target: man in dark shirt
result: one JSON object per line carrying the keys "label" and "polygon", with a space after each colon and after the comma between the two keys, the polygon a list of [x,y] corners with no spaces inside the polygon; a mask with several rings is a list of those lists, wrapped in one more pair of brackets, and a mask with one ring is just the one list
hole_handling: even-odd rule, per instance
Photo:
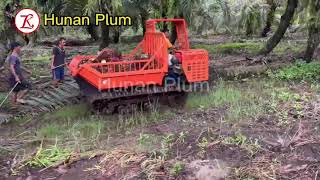
{"label": "man in dark shirt", "polygon": [[[25,103],[25,99],[24,101],[23,99],[31,87],[30,83],[27,82],[22,73],[21,60],[20,55],[21,57],[21,46],[18,42],[14,42],[10,44],[11,53],[8,57],[9,64],[10,68],[10,72],[9,83],[11,88],[13,88],[12,104],[21,103],[21,104]],[[31,72],[27,70],[28,74],[29,73]]]}
{"label": "man in dark shirt", "polygon": [[65,60],[66,56],[64,48],[65,44],[65,38],[61,37],[58,42],[58,46],[54,47],[53,50],[53,56],[52,61],[51,68],[53,75],[53,83],[55,87],[58,87],[58,83],[62,83],[64,79],[64,72]]}

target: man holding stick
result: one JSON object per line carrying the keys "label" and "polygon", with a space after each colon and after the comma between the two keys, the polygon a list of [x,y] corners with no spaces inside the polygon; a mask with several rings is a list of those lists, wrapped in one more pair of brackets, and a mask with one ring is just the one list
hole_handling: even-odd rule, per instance
{"label": "man holding stick", "polygon": [[[14,106],[17,102],[22,104],[27,103],[23,99],[27,93],[31,88],[31,86],[29,82],[27,82],[22,74],[21,59],[21,46],[18,42],[14,42],[10,44],[11,53],[8,57],[9,64],[10,68],[10,72],[9,83],[12,90],[11,92],[13,93],[12,98],[12,103]],[[28,73],[32,73],[31,72],[25,69]]]}
{"label": "man holding stick", "polygon": [[58,42],[58,46],[54,47],[53,50],[53,55],[52,59],[51,68],[53,76],[53,85],[57,88],[59,83],[63,83],[64,77],[64,67],[66,63],[65,61],[66,57],[65,51],[64,48],[66,39],[62,37],[60,37]]}

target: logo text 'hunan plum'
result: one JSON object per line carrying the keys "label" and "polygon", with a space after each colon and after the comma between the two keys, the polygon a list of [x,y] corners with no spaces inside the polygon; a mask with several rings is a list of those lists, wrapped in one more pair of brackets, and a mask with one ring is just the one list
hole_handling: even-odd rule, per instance
{"label": "logo text 'hunan plum'", "polygon": [[132,24],[132,18],[129,16],[110,16],[109,14],[105,14],[97,13],[96,15],[95,13],[94,23],[91,22],[91,18],[87,16],[71,16],[73,17],[67,16],[57,16],[54,14],[44,14],[44,25],[47,26],[87,26],[90,24],[94,24],[98,27],[101,23],[105,23],[105,25],[110,26],[131,26]]}

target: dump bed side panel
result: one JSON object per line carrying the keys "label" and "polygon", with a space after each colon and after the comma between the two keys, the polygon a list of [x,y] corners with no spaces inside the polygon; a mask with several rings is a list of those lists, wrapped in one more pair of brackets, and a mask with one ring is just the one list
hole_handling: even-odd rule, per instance
{"label": "dump bed side panel", "polygon": [[166,38],[163,33],[155,32],[147,32],[145,34],[143,46],[143,53],[147,54],[154,55],[154,63],[155,63],[159,66],[156,68],[161,69],[165,72],[167,72],[168,68],[168,50],[167,45]]}

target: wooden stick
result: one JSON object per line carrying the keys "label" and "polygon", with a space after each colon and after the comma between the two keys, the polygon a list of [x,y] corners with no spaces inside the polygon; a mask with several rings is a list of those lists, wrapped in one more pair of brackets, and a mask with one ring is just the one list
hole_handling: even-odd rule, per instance
{"label": "wooden stick", "polygon": [[17,82],[15,85],[7,95],[0,105],[0,109],[2,107],[4,103],[7,99],[9,96],[20,82]]}
{"label": "wooden stick", "polygon": [[65,64],[62,64],[53,68],[52,70],[53,70],[60,67],[67,65],[67,63],[63,63]]}

